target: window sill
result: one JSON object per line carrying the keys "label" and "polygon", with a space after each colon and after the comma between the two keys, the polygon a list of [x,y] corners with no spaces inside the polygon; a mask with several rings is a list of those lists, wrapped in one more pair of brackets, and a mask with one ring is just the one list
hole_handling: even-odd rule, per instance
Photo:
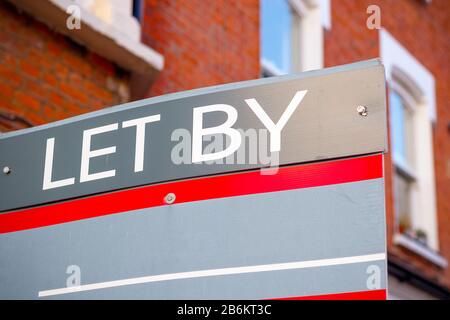
{"label": "window sill", "polygon": [[262,73],[267,76],[278,76],[287,74],[288,73],[284,72],[277,67],[276,68],[275,64],[263,58],[262,58],[260,64],[261,62],[261,65]]}
{"label": "window sill", "polygon": [[164,57],[154,50],[138,41],[129,37],[124,33],[119,30],[120,26],[116,26],[105,22],[93,14],[81,7],[81,29],[70,30],[66,27],[66,23],[68,16],[66,12],[68,6],[75,4],[72,0],[47,0],[43,1],[27,0],[9,0],[18,7],[57,31],[71,38],[75,41],[113,62],[125,69],[141,75],[151,76],[163,69]]}
{"label": "window sill", "polygon": [[417,177],[413,170],[405,161],[401,160],[402,158],[394,153],[393,156],[394,164],[396,168],[401,174],[405,176],[412,181],[416,181],[417,179]]}
{"label": "window sill", "polygon": [[413,252],[431,262],[441,268],[445,268],[449,265],[446,259],[436,252],[422,244],[414,240],[409,237],[402,234],[396,234],[394,237],[394,244],[398,245],[407,249]]}

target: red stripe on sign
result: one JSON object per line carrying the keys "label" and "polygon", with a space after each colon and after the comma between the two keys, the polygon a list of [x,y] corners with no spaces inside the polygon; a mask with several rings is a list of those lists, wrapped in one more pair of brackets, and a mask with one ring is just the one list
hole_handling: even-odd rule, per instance
{"label": "red stripe on sign", "polygon": [[345,293],[332,294],[328,294],[313,296],[306,296],[294,297],[275,299],[276,300],[387,300],[387,293],[385,289],[382,290],[375,290],[355,292]]}
{"label": "red stripe on sign", "polygon": [[382,178],[382,154],[364,157],[333,161],[283,167],[274,175],[262,175],[260,170],[247,172],[208,177],[147,186],[88,197],[37,207],[0,214],[0,233],[5,233],[41,227],[139,209],[165,205],[163,198],[169,193],[173,193],[177,196],[175,203],[179,203],[244,195],[313,187],[372,179]]}

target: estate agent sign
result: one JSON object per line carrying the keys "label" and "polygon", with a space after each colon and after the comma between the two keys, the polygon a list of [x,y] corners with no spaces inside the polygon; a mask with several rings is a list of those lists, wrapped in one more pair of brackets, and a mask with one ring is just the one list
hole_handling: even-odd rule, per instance
{"label": "estate agent sign", "polygon": [[377,59],[353,64],[298,74],[250,81],[200,89],[137,101],[42,126],[0,135],[0,299],[31,298],[83,299],[87,298],[202,299],[257,299],[319,296],[323,297],[386,298],[386,261],[383,154],[386,150],[386,118],[384,69]]}

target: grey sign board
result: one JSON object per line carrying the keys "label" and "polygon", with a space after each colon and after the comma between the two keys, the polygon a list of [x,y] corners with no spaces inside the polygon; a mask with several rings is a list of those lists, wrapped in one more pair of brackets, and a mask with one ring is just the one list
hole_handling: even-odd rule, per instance
{"label": "grey sign board", "polygon": [[384,184],[383,177],[355,182],[215,199],[148,208],[67,223],[0,235],[0,257],[7,257],[0,260],[0,299],[262,299],[320,295],[334,293],[351,293],[385,291],[387,284],[384,202]]}
{"label": "grey sign board", "polygon": [[[384,68],[377,59],[343,66],[279,77],[255,80],[167,95],[125,104],[46,125],[0,135],[0,166],[10,168],[0,175],[0,211],[6,211],[137,186],[208,175],[272,166],[260,156],[254,161],[205,164],[203,160],[209,159],[204,138],[215,132],[230,139],[223,149],[233,156],[238,147],[251,154],[241,133],[236,134],[236,130],[266,132],[268,155],[276,154],[276,164],[284,165],[386,151],[386,121]],[[184,139],[187,147],[178,155],[183,161],[174,160],[174,151]]]}

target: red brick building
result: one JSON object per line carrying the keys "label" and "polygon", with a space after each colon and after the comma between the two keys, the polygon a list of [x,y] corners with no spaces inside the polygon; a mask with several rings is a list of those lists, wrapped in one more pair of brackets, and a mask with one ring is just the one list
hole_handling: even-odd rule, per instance
{"label": "red brick building", "polygon": [[386,201],[388,228],[389,284],[390,298],[450,298],[450,162],[450,109],[449,103],[450,2],[445,0],[142,0],[9,0],[0,2],[0,132],[33,126],[141,98],[195,88],[293,72],[298,72],[380,57],[385,65],[388,83],[390,138],[390,151],[386,157]]}
{"label": "red brick building", "polygon": [[[446,261],[450,258],[450,148],[450,90],[449,81],[450,61],[448,53],[450,48],[450,2],[444,0],[360,1],[332,1],[331,28],[325,33],[325,67],[380,56],[386,68],[389,94],[390,149],[385,162],[388,233],[388,247],[391,276],[389,285],[393,296],[408,297],[426,297],[410,286],[418,286],[429,293],[433,291],[434,285],[450,288],[450,271]],[[397,100],[403,105],[408,105],[411,128],[405,142],[410,150],[406,152],[411,172],[404,173],[401,158],[396,160],[396,144],[394,131],[399,119],[394,115]],[[381,15],[381,30],[362,28],[371,14],[366,11],[372,3],[378,5]],[[409,236],[408,230],[401,229],[423,230],[427,237],[425,244],[417,244],[418,231]],[[410,190],[405,192],[396,183],[401,184],[404,178]],[[405,211],[409,211],[412,218],[403,225]],[[407,208],[401,208],[406,201]],[[425,157],[419,153],[429,153]]]}

